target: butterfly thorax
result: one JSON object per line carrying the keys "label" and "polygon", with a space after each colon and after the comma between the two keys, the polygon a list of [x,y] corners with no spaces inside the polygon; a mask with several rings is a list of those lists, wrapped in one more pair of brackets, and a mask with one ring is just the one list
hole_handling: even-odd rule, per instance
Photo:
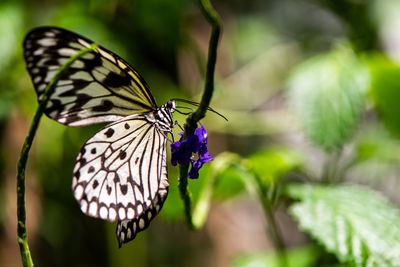
{"label": "butterfly thorax", "polygon": [[154,121],[151,121],[156,124],[159,129],[166,132],[171,132],[171,130],[174,126],[174,122],[173,119],[172,114],[176,109],[176,102],[171,100],[154,111],[153,116],[154,114]]}

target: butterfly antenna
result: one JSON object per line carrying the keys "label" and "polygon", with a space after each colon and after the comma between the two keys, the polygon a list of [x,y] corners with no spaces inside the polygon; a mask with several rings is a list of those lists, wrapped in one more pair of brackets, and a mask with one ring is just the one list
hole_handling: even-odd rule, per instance
{"label": "butterfly antenna", "polygon": [[[191,114],[189,113],[193,112],[193,109],[189,107],[181,106],[176,106],[176,111],[181,114],[186,115]],[[188,109],[192,112],[183,112],[177,109],[180,109],[179,108],[184,109]]]}
{"label": "butterfly antenna", "polygon": [[187,115],[188,115],[192,113],[193,112],[184,112],[178,110],[178,109],[174,110],[180,114]]}
{"label": "butterfly antenna", "polygon": [[[199,103],[192,101],[184,99],[176,98],[172,99],[171,100],[179,102],[181,102],[185,103],[190,104],[197,107],[198,105],[199,107]],[[207,107],[207,111],[208,110],[218,115],[227,121],[229,120],[223,115],[212,108],[211,107]],[[190,113],[186,114],[185,114],[181,112],[178,112],[185,115],[187,115]],[[189,108],[187,107],[181,107],[184,108]]]}

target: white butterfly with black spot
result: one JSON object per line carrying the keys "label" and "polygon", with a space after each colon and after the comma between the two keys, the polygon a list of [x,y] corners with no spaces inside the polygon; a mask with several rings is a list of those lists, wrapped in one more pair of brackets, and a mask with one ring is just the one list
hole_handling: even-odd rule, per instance
{"label": "white butterfly with black spot", "polygon": [[[117,230],[118,241],[120,246],[134,238],[137,233],[145,229],[162,207],[168,192],[167,164],[166,151],[167,134],[171,132],[174,125],[172,115],[176,108],[175,101],[170,101],[159,107],[143,78],[125,61],[113,53],[100,46],[72,63],[57,83],[56,87],[47,104],[45,112],[47,116],[63,124],[71,126],[80,126],[106,122],[114,122],[102,129],[86,142],[78,155],[74,169],[72,190],[84,213],[90,216],[110,221],[118,221]],[[41,100],[45,89],[59,68],[72,56],[85,47],[89,47],[93,42],[79,35],[63,29],[54,27],[39,27],[28,33],[24,42],[24,57],[39,100]]]}

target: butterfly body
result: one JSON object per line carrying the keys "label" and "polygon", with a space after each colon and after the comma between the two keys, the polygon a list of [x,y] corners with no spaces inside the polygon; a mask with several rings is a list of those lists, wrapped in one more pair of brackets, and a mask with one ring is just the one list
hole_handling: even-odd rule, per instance
{"label": "butterfly body", "polygon": [[[90,216],[110,221],[118,221],[117,234],[119,245],[133,239],[137,233],[145,229],[160,210],[168,193],[167,160],[166,152],[167,134],[171,133],[174,125],[172,115],[176,108],[175,101],[169,101],[159,108],[145,80],[124,60],[105,48],[99,46],[92,51],[77,59],[65,72],[56,85],[54,93],[50,96],[45,112],[47,116],[65,125],[72,126],[81,126],[107,122],[112,122],[100,130],[85,143],[77,157],[73,173],[72,191],[83,212]],[[40,27],[27,34],[24,43],[24,57],[39,100],[41,101],[45,89],[57,71],[68,59],[82,49],[90,46],[93,42],[79,35],[63,29],[54,27]]]}

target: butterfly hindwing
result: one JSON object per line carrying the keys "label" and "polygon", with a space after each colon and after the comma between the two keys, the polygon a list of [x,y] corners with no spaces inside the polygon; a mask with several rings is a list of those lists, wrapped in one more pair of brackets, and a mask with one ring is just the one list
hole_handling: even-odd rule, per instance
{"label": "butterfly hindwing", "polygon": [[72,189],[75,197],[80,204],[82,211],[87,215],[111,221],[137,219],[148,210],[152,208],[155,199],[157,199],[161,191],[168,189],[166,153],[166,135],[157,127],[151,123],[153,113],[133,115],[104,127],[85,143],[76,160]]}
{"label": "butterfly hindwing", "polygon": [[[114,121],[129,115],[148,112],[157,108],[156,102],[145,81],[133,68],[122,59],[110,51],[99,46],[95,50],[85,54],[74,62],[66,71],[58,82],[54,92],[51,96],[45,111],[49,117],[63,124],[71,126],[77,126]],[[28,33],[24,41],[24,56],[27,64],[27,68],[33,82],[39,101],[41,100],[45,89],[57,71],[68,59],[83,48],[90,46],[93,42],[84,37],[63,29],[54,27],[39,27]]]}
{"label": "butterfly hindwing", "polygon": [[119,247],[121,247],[123,243],[126,243],[134,239],[138,233],[146,229],[149,225],[152,219],[158,214],[162,207],[167,196],[168,192],[168,188],[161,187],[156,197],[153,201],[152,205],[143,213],[137,218],[133,220],[126,220],[118,222],[116,231]]}

